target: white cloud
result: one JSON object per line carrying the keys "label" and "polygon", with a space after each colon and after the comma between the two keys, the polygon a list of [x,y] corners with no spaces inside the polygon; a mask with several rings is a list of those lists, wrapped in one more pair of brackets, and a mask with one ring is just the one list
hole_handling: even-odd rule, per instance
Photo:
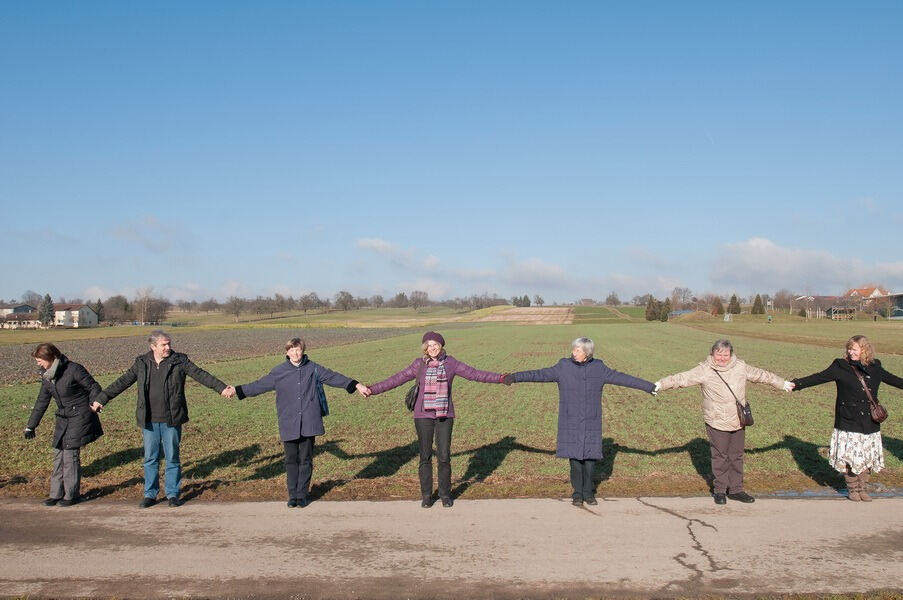
{"label": "white cloud", "polygon": [[780,246],[765,238],[756,237],[745,241],[721,246],[718,255],[712,259],[711,280],[717,286],[734,287],[745,293],[760,291],[773,291],[783,288],[826,295],[842,293],[848,288],[870,282],[880,283],[894,289],[903,289],[903,261],[887,263],[869,262],[860,257],[869,253],[853,257],[838,257],[826,251],[785,247]]}
{"label": "white cloud", "polygon": [[141,246],[146,250],[156,253],[163,253],[173,250],[183,250],[193,245],[192,242],[193,236],[181,223],[174,221],[162,222],[152,215],[144,215],[134,220],[123,222],[110,228],[110,233],[115,237],[131,243],[135,243]]}

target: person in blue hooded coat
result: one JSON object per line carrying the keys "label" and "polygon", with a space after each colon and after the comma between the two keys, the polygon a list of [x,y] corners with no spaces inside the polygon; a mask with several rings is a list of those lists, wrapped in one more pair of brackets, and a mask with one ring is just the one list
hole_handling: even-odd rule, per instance
{"label": "person in blue hooded coat", "polygon": [[604,385],[609,384],[639,389],[655,394],[655,384],[609,368],[599,359],[593,357],[595,343],[589,338],[581,337],[572,342],[571,358],[563,358],[556,364],[548,368],[518,372],[505,376],[504,383],[539,382],[554,382],[558,384],[559,394],[559,408],[556,456],[569,459],[571,484],[573,488],[572,503],[578,507],[585,502],[591,505],[597,505],[593,484],[593,475],[596,462],[602,458],[602,397]]}
{"label": "person in blue hooded coat", "polygon": [[305,353],[305,342],[300,338],[292,338],[285,344],[286,360],[272,369],[267,375],[256,381],[235,387],[234,391],[240,400],[276,390],[277,416],[280,436],[284,447],[288,494],[288,507],[305,507],[309,502],[309,497],[315,436],[323,435],[325,431],[318,389],[322,384],[343,388],[350,394],[356,390],[363,394],[369,391],[366,387],[354,380],[311,361]]}

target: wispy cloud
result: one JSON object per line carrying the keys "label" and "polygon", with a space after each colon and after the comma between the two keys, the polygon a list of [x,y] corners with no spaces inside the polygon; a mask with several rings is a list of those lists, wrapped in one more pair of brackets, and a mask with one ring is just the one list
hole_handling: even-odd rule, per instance
{"label": "wispy cloud", "polygon": [[812,291],[825,294],[838,293],[849,287],[869,282],[875,282],[897,289],[903,288],[903,261],[889,262],[869,262],[859,257],[838,257],[826,251],[786,247],[780,246],[765,238],[755,237],[745,241],[721,246],[718,255],[712,260],[711,281],[716,285],[732,287],[749,292],[760,290],[771,291],[783,288],[799,291]]}
{"label": "wispy cloud", "polygon": [[180,251],[192,246],[192,235],[182,223],[175,221],[162,222],[152,215],[144,215],[134,220],[122,222],[110,228],[110,233],[115,237],[124,241],[139,245],[148,251],[159,254],[174,251]]}

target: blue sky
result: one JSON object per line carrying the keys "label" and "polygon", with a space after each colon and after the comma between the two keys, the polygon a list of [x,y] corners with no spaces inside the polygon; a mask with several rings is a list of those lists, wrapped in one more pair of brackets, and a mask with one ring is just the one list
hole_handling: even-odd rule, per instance
{"label": "blue sky", "polygon": [[903,170],[903,3],[897,2],[415,2],[89,2],[5,2],[0,7],[0,196],[4,213],[0,250],[9,259],[0,282],[0,299],[16,299],[27,289],[58,296],[93,298],[150,287],[172,300],[347,291],[359,296],[423,289],[436,299],[482,293],[543,295],[547,302],[668,292],[677,285],[701,293],[773,293],[779,289],[831,295],[872,281],[903,292],[901,245]]}

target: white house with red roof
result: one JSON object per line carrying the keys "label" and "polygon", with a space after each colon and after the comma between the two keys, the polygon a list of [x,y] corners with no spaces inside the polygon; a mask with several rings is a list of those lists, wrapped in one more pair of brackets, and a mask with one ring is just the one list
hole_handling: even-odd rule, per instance
{"label": "white house with red roof", "polygon": [[89,306],[85,304],[69,304],[55,303],[54,308],[55,312],[54,325],[58,327],[93,327],[98,325],[99,321],[97,313]]}

